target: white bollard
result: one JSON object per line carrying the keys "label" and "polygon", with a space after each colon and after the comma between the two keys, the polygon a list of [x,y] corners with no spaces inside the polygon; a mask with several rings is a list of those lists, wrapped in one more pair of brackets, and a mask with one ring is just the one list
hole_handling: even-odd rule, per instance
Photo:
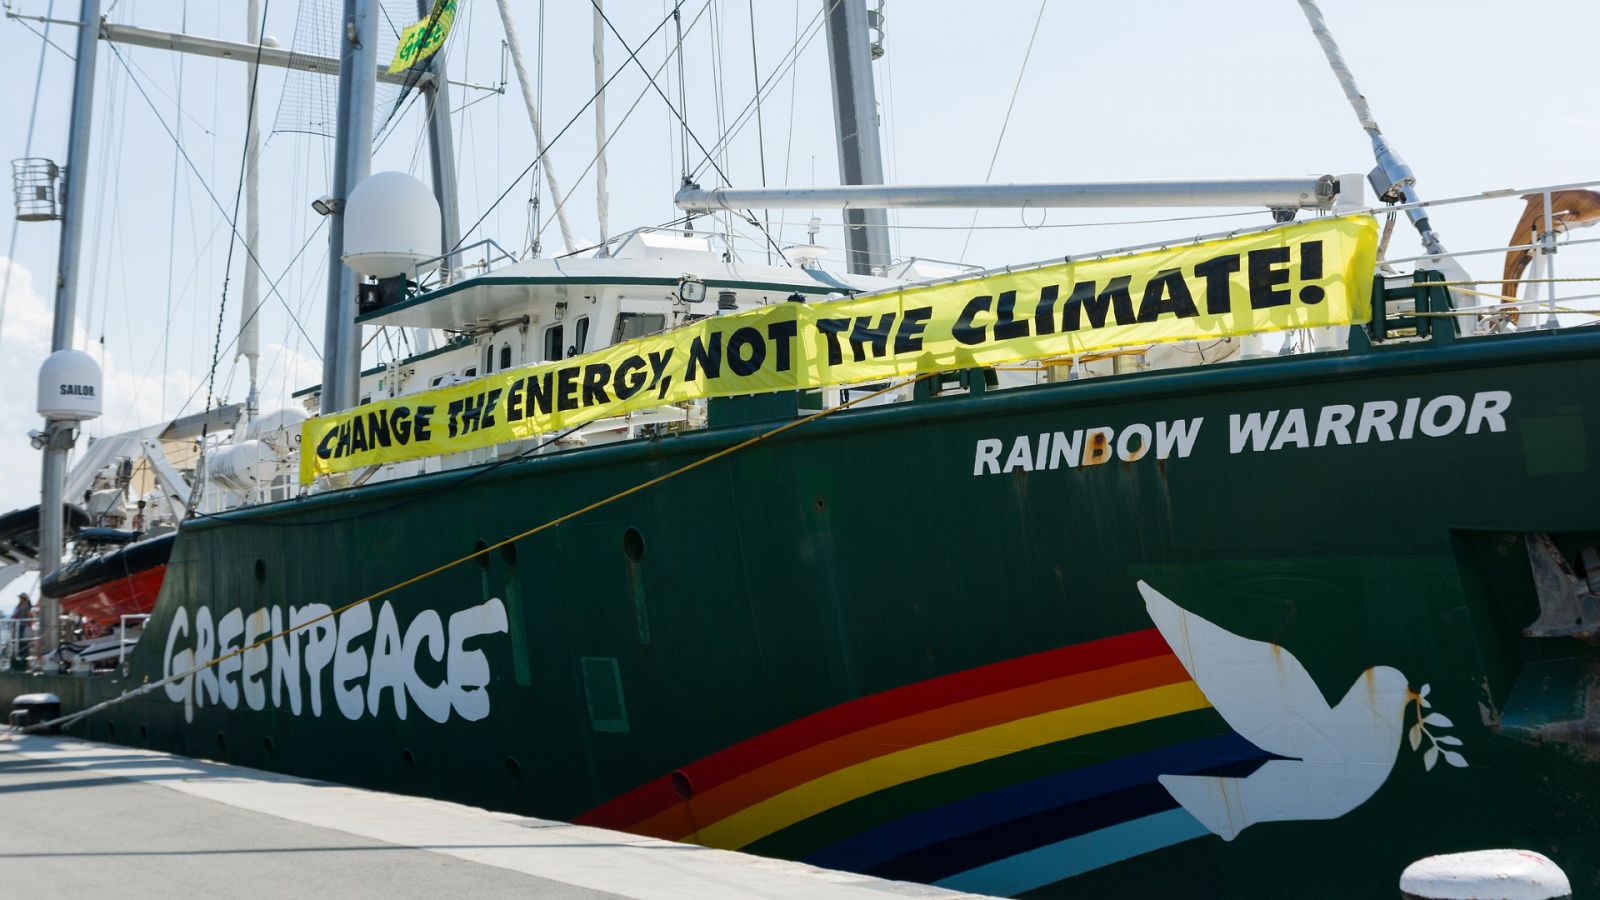
{"label": "white bollard", "polygon": [[1557,900],[1571,897],[1570,881],[1562,870],[1546,856],[1532,851],[1498,849],[1427,857],[1408,866],[1400,878],[1400,889],[1407,900]]}

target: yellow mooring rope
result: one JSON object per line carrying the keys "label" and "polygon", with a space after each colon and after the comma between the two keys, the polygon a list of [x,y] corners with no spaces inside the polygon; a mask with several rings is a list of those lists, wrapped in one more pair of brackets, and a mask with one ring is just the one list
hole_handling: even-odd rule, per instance
{"label": "yellow mooring rope", "polygon": [[23,734],[70,725],[81,719],[190,676],[353,608],[370,602],[546,530],[560,525],[637,493],[781,434],[819,420],[841,411],[932,377],[936,373],[924,373],[774,428],[556,518],[365,596],[306,621],[154,682],[148,682],[108,700],[74,713],[20,729]]}

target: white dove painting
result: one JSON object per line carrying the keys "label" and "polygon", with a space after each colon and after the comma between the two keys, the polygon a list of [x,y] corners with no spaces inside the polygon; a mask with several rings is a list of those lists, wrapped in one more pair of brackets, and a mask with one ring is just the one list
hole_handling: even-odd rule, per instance
{"label": "white dove painting", "polygon": [[1416,699],[1401,671],[1384,665],[1365,669],[1337,703],[1331,706],[1301,663],[1289,651],[1277,645],[1240,637],[1181,607],[1142,580],[1137,584],[1154,624],[1207,699],[1232,729],[1258,747],[1278,756],[1243,778],[1196,775],[1161,775],[1158,779],[1174,799],[1212,832],[1230,841],[1251,824],[1274,821],[1335,819],[1367,801],[1387,779],[1397,760],[1409,703]]}

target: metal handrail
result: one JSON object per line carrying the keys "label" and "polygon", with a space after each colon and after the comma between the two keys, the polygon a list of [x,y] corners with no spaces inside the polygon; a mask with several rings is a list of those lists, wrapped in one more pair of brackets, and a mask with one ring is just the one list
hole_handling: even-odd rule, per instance
{"label": "metal handrail", "polygon": [[486,271],[491,264],[502,259],[510,260],[513,264],[519,260],[516,256],[507,251],[491,238],[484,238],[473,243],[456,248],[447,253],[427,259],[415,265],[413,269],[413,276],[420,276],[420,272],[434,264],[460,257],[469,251],[481,246],[488,245],[498,251],[498,255],[491,257],[486,255],[482,265]]}
{"label": "metal handrail", "polygon": [[[1544,230],[1535,235],[1528,243],[1460,251],[1447,251],[1397,259],[1379,260],[1380,264],[1392,265],[1436,261],[1444,257],[1457,258],[1524,251],[1532,252],[1531,283],[1523,298],[1493,305],[1496,311],[1522,310],[1526,307],[1545,310],[1544,329],[1561,328],[1557,313],[1561,311],[1557,283],[1562,280],[1554,276],[1554,256],[1560,248],[1600,242],[1600,238],[1560,239],[1570,231],[1555,228],[1553,195],[1558,191],[1586,189],[1600,184],[1597,180],[1521,189],[1505,189],[1484,192],[1474,195],[1381,208],[1388,212],[1405,209],[1418,209],[1426,206],[1457,204],[1477,200],[1515,198],[1542,198]],[[1534,284],[1543,284],[1542,300],[1533,300]],[[1486,278],[1472,282],[1476,284],[1495,284],[1506,279]],[[1489,307],[1477,307],[1481,311],[1487,311]]]}
{"label": "metal handrail", "polygon": [[[1534,243],[1510,245],[1502,247],[1488,248],[1460,251],[1448,251],[1437,254],[1426,254],[1412,257],[1379,259],[1377,263],[1394,265],[1432,260],[1444,257],[1458,257],[1484,255],[1520,250],[1540,249],[1542,245]],[[1557,246],[1564,247],[1595,243],[1600,243],[1600,237],[1572,240],[1557,240]],[[1483,283],[1505,280],[1500,278],[1484,278]]]}
{"label": "metal handrail", "polygon": [[1377,206],[1355,211],[1372,213],[1409,210],[1456,204],[1480,200],[1514,198],[1518,199],[1529,194],[1547,193],[1557,191],[1600,187],[1600,180],[1587,181],[1548,185],[1526,188],[1506,188],[1466,195],[1401,204]]}

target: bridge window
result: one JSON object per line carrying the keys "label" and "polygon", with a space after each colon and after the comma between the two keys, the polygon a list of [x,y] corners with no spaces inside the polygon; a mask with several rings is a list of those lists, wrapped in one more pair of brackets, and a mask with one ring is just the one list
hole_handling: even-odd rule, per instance
{"label": "bridge window", "polygon": [[580,354],[586,352],[590,321],[589,316],[584,316],[576,319],[575,324],[575,336],[573,348],[575,352]]}
{"label": "bridge window", "polygon": [[563,344],[564,330],[563,325],[557,324],[549,327],[545,330],[544,361],[556,361],[563,358],[564,342]]}
{"label": "bridge window", "polygon": [[500,369],[504,370],[510,368],[512,364],[512,348],[510,343],[506,343],[501,347],[500,354]]}
{"label": "bridge window", "polygon": [[618,315],[615,323],[612,342],[613,344],[659,332],[665,328],[666,318],[664,314],[649,313],[625,312]]}

